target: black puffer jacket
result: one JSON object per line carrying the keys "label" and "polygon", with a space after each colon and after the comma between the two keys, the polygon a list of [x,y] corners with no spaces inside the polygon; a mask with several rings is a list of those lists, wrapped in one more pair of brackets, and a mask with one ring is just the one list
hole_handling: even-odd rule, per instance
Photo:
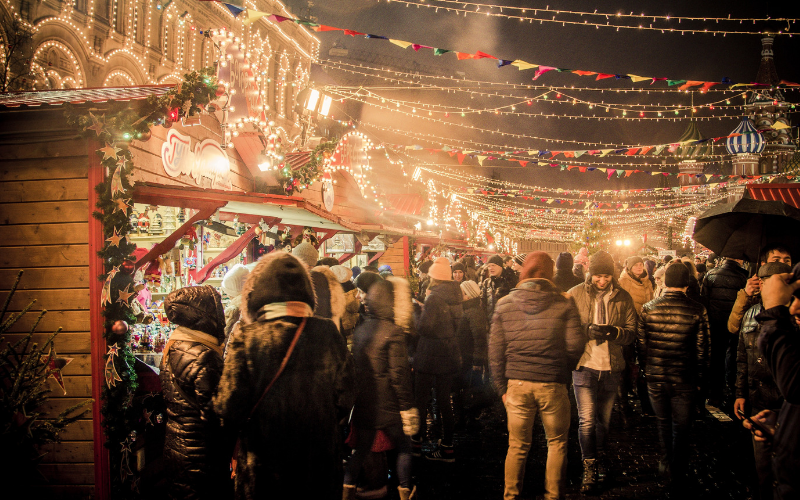
{"label": "black puffer jacket", "polygon": [[443,281],[429,288],[429,294],[425,301],[424,306],[417,325],[418,340],[414,356],[414,369],[420,372],[434,374],[457,373],[461,366],[460,352],[456,334],[459,323],[463,315],[462,304],[462,293],[459,285],[452,281]]}
{"label": "black puffer jacket", "polygon": [[457,332],[462,360],[462,366],[466,368],[474,366],[485,366],[487,362],[488,336],[489,332],[488,321],[480,302],[480,298],[476,297],[465,301],[462,304],[464,314],[459,324],[458,332]]}
{"label": "black puffer jacket", "polygon": [[638,332],[637,345],[640,366],[644,366],[647,382],[690,383],[700,386],[707,371],[709,360],[709,334],[708,317],[703,305],[690,299],[683,292],[667,291],[659,297],[645,304],[638,319]]}
{"label": "black puffer jacket", "polygon": [[702,303],[706,306],[712,331],[717,332],[727,331],[727,322],[737,296],[738,291],[744,288],[748,277],[747,272],[736,262],[732,260],[726,260],[723,265],[708,272],[703,280],[701,291]]}
{"label": "black puffer jacket", "polygon": [[583,283],[584,279],[573,274],[571,266],[569,269],[557,269],[553,278],[553,283],[558,287],[560,291],[565,292],[569,291],[573,287]]}
{"label": "black puffer jacket", "polygon": [[580,316],[573,300],[558,290],[552,282],[544,279],[529,279],[521,282],[510,294],[499,301],[495,313],[495,319],[491,326],[489,349],[491,376],[498,394],[505,394],[509,378],[536,382],[546,382],[569,383],[571,373],[584,351],[586,339],[582,332]]}
{"label": "black puffer jacket", "polygon": [[371,287],[366,298],[367,315],[364,322],[355,330],[353,337],[353,353],[356,377],[356,398],[352,419],[353,424],[357,427],[381,429],[402,424],[399,412],[411,409],[414,403],[405,332],[402,327],[395,324],[395,305],[409,310],[406,314],[410,315],[411,302],[407,295],[396,302],[392,282],[381,280]]}
{"label": "black puffer jacket", "polygon": [[517,278],[514,272],[510,269],[504,268],[501,274],[496,277],[490,276],[484,279],[480,284],[480,296],[482,305],[490,322],[492,321],[496,304],[500,299],[506,296],[517,283]]}
{"label": "black puffer jacket", "polygon": [[760,331],[760,325],[755,319],[762,309],[762,304],[758,303],[748,309],[743,318],[739,336],[737,357],[736,398],[747,399],[752,415],[766,408],[777,412],[783,403],[783,397],[780,393],[772,375],[766,365],[766,361],[762,353],[758,349],[757,342]]}
{"label": "black puffer jacket", "polygon": [[[223,369],[223,358],[219,352],[199,342],[180,340],[173,342],[163,362],[160,377],[167,406],[167,427],[164,450],[167,471],[170,479],[169,494],[171,498],[190,499],[216,499],[229,497],[229,464],[234,439],[225,437],[218,418],[212,407],[212,399],[217,390]],[[164,305],[168,319],[176,325],[204,333],[221,345],[224,341],[225,319],[220,295],[210,286],[183,288],[171,293],[166,299]]]}

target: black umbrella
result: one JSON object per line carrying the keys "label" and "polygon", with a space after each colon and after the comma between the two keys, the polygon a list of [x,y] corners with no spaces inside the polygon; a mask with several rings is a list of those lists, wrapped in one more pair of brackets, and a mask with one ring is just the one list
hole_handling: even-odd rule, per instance
{"label": "black umbrella", "polygon": [[781,201],[762,201],[751,199],[742,199],[737,202],[715,206],[704,213],[696,222],[693,239],[705,246],[720,256],[752,262],[759,262],[760,253],[766,248],[775,245],[784,246],[795,256],[800,248],[800,210]]}

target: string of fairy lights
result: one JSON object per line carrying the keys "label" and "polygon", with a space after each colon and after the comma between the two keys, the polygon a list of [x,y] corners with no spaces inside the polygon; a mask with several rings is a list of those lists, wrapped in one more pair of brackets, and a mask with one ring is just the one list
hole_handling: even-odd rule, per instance
{"label": "string of fairy lights", "polygon": [[[564,26],[571,25],[597,28],[604,28],[646,31],[656,31],[663,33],[729,35],[759,35],[767,33],[785,33],[791,37],[791,29],[798,19],[792,18],[754,18],[694,17],[636,14],[632,11],[627,14],[623,12],[609,13],[555,9],[526,7],[466,2],[455,0],[387,0],[387,3],[398,3],[408,7],[425,8],[435,13],[492,17],[531,23],[552,23]],[[712,23],[716,26],[720,23],[759,24],[769,24],[758,30],[708,28],[675,26],[684,23]],[[585,18],[605,18],[598,21],[590,20]],[[635,24],[625,24],[621,21],[629,21]],[[776,25],[783,26],[776,30]],[[512,12],[507,14],[504,10]]]}

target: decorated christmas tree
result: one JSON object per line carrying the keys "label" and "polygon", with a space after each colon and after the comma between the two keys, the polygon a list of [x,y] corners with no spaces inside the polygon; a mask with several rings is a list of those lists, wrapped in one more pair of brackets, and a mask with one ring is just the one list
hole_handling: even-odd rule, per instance
{"label": "decorated christmas tree", "polygon": [[45,455],[38,449],[43,445],[59,441],[61,432],[70,424],[88,414],[92,400],[87,400],[68,408],[56,416],[46,415],[43,407],[48,403],[50,390],[48,379],[52,377],[66,394],[61,371],[72,359],[58,356],[53,343],[61,328],[50,335],[42,345],[32,340],[37,326],[47,311],[41,311],[28,332],[9,338],[5,336],[31,308],[35,301],[31,303],[20,312],[11,314],[6,319],[6,314],[22,275],[21,270],[0,312],[0,450],[0,481],[11,499],[25,491],[37,477],[37,466]]}
{"label": "decorated christmas tree", "polygon": [[576,241],[573,245],[573,249],[577,250],[582,247],[587,248],[589,256],[605,248],[605,241],[608,237],[608,229],[604,221],[596,217],[592,217],[587,219]]}

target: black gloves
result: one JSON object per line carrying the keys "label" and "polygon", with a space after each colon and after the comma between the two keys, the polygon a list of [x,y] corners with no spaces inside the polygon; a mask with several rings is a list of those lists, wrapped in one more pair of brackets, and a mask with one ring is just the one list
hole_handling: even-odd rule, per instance
{"label": "black gloves", "polygon": [[599,346],[601,344],[607,340],[616,340],[619,336],[620,329],[618,327],[610,325],[603,325],[591,324],[588,329],[588,336],[590,340],[597,340]]}

